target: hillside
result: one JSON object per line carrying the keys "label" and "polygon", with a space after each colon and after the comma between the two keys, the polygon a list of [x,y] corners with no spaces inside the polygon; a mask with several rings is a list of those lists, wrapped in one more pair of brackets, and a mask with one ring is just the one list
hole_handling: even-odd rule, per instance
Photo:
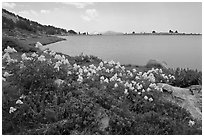
{"label": "hillside", "polygon": [[36,51],[35,47],[34,47],[37,42],[39,42],[44,45],[64,40],[66,40],[53,35],[64,35],[75,34],[75,30],[71,30],[67,31],[66,29],[54,27],[54,26],[47,25],[43,25],[37,22],[32,21],[28,19],[22,17],[6,10],[7,9],[2,9],[2,50],[6,49],[5,48],[5,47],[10,46],[14,48],[23,49],[19,51],[21,51],[25,52],[32,51]]}
{"label": "hillside", "polygon": [[62,28],[58,28],[53,26],[47,25],[43,25],[38,23],[22,17],[18,15],[16,15],[10,12],[5,9],[2,9],[2,29],[20,29],[24,30],[29,31],[32,33],[43,34],[50,34],[48,35],[60,34],[62,35],[67,33],[67,30]]}

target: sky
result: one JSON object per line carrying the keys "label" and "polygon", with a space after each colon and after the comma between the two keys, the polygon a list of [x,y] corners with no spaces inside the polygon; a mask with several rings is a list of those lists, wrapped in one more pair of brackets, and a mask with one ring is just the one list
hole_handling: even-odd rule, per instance
{"label": "sky", "polygon": [[202,33],[202,3],[200,2],[159,2],[144,2],[146,3],[138,2],[88,2],[84,3],[80,2],[3,2],[2,7],[12,12],[21,16],[40,23],[44,25],[51,25],[69,30],[72,29],[78,32],[91,32],[89,33],[97,32],[114,31],[126,33],[137,32],[152,32],[153,30],[157,32],[168,32],[170,29],[174,31],[189,33]]}

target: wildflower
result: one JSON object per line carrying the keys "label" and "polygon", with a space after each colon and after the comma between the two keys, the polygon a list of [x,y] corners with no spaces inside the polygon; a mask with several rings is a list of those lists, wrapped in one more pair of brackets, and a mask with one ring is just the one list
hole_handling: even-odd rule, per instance
{"label": "wildflower", "polygon": [[101,75],[100,80],[104,80],[105,79],[103,75],[102,77]]}
{"label": "wildflower", "polygon": [[162,73],[163,72],[162,69],[159,69],[159,72]]}
{"label": "wildflower", "polygon": [[6,78],[2,77],[2,80],[5,81],[6,81]]}
{"label": "wildflower", "polygon": [[78,75],[78,77],[77,81],[81,83],[82,81],[83,83],[83,77],[80,75]]}
{"label": "wildflower", "polygon": [[188,123],[189,126],[191,126],[195,125],[195,121],[190,120]]}
{"label": "wildflower", "polygon": [[44,55],[40,55],[42,56],[38,57],[38,60],[42,62],[42,61],[46,61],[45,56]]}
{"label": "wildflower", "polygon": [[11,59],[10,54],[6,52],[2,57],[2,59],[10,60]]}
{"label": "wildflower", "polygon": [[26,67],[23,62],[20,62],[20,69],[21,69],[25,67]]}
{"label": "wildflower", "polygon": [[113,67],[110,71],[112,73],[114,71]]}
{"label": "wildflower", "polygon": [[107,77],[104,81],[104,82],[109,83],[109,81]]}
{"label": "wildflower", "polygon": [[21,99],[25,99],[26,97],[26,96],[22,94],[19,98]]}
{"label": "wildflower", "polygon": [[12,113],[16,111],[17,109],[13,107],[10,107],[9,113],[11,114]]}
{"label": "wildflower", "polygon": [[3,76],[6,77],[12,76],[14,74],[9,74],[8,72],[4,72]]}
{"label": "wildflower", "polygon": [[156,86],[156,84],[154,83],[150,83],[149,87],[151,88],[155,88]]}
{"label": "wildflower", "polygon": [[24,52],[21,56],[22,60],[31,60],[31,58],[27,57],[25,53]]}
{"label": "wildflower", "polygon": [[79,67],[76,63],[73,65],[74,70],[77,70]]}
{"label": "wildflower", "polygon": [[73,72],[69,71],[68,70],[67,75],[71,75],[72,73]]}
{"label": "wildflower", "polygon": [[30,56],[34,57],[38,57],[38,53],[37,55],[35,52]]}
{"label": "wildflower", "polygon": [[147,100],[149,98],[146,96],[144,96],[144,99]]}
{"label": "wildflower", "polygon": [[18,99],[16,102],[16,104],[23,104],[23,102],[22,101]]}
{"label": "wildflower", "polygon": [[103,62],[100,62],[99,65],[101,67],[103,67]]}
{"label": "wildflower", "polygon": [[138,92],[138,95],[142,94],[140,93],[142,92]]}
{"label": "wildflower", "polygon": [[128,94],[128,89],[125,89],[124,93],[127,94]]}
{"label": "wildflower", "polygon": [[4,49],[4,52],[8,53],[12,53],[17,52],[15,49],[8,46],[6,47],[8,48]]}
{"label": "wildflower", "polygon": [[153,100],[153,98],[150,97],[149,100],[151,103]]}
{"label": "wildflower", "polygon": [[64,61],[63,59],[63,64],[70,64],[68,60],[69,59],[65,59]]}
{"label": "wildflower", "polygon": [[52,51],[49,53],[51,56],[55,56],[56,52]]}
{"label": "wildflower", "polygon": [[111,71],[108,69],[106,69],[106,72],[109,73]]}
{"label": "wildflower", "polygon": [[141,79],[137,76],[134,78],[137,80]]}
{"label": "wildflower", "polygon": [[117,88],[118,86],[117,82],[116,84],[115,82],[114,87]]}
{"label": "wildflower", "polygon": [[136,70],[136,69],[132,69],[132,70],[135,74]]}
{"label": "wildflower", "polygon": [[146,90],[148,92],[152,90],[148,87]]}
{"label": "wildflower", "polygon": [[59,72],[59,68],[62,63],[63,62],[60,61],[56,62],[54,68],[56,68]]}
{"label": "wildflower", "polygon": [[142,90],[143,94],[145,91],[143,88]]}
{"label": "wildflower", "polygon": [[92,75],[89,71],[87,74],[88,78],[89,77]]}
{"label": "wildflower", "polygon": [[44,50],[43,53],[48,54],[48,50]]}
{"label": "wildflower", "polygon": [[19,61],[16,59],[11,59],[7,61],[9,62],[7,63],[15,63]]}
{"label": "wildflower", "polygon": [[58,79],[57,78],[54,82],[58,87],[65,82],[63,81],[65,80]]}
{"label": "wildflower", "polygon": [[60,56],[62,55],[56,54],[55,57],[55,59],[62,60],[64,59]]}

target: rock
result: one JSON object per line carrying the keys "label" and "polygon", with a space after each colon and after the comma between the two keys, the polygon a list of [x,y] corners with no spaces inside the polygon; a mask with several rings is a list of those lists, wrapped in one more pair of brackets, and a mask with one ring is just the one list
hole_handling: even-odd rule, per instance
{"label": "rock", "polygon": [[49,49],[48,48],[43,46],[40,42],[37,42],[35,46],[37,48],[42,51]]}
{"label": "rock", "polygon": [[167,63],[159,61],[160,60],[152,60],[152,59],[148,61],[146,65],[146,67],[151,68],[153,67],[158,68],[168,69],[167,64]]}
{"label": "rock", "polygon": [[163,91],[168,91],[162,93],[162,99],[166,101],[168,101],[177,105],[187,110],[191,115],[194,120],[201,122],[202,120],[202,92],[200,88],[200,91],[195,91],[195,94],[191,94],[193,93],[187,88],[182,88],[176,87],[166,84],[162,83],[158,83],[157,86],[163,89]]}
{"label": "rock", "polygon": [[64,80],[58,79],[57,78],[54,82],[55,86],[56,84],[58,88],[59,87],[64,83]]}

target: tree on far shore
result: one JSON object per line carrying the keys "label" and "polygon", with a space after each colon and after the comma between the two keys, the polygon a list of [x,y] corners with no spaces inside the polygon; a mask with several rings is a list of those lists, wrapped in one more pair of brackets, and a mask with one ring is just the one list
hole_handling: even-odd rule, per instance
{"label": "tree on far shore", "polygon": [[156,33],[156,31],[152,31],[152,33]]}
{"label": "tree on far shore", "polygon": [[169,33],[173,33],[173,31],[171,30],[169,30]]}

